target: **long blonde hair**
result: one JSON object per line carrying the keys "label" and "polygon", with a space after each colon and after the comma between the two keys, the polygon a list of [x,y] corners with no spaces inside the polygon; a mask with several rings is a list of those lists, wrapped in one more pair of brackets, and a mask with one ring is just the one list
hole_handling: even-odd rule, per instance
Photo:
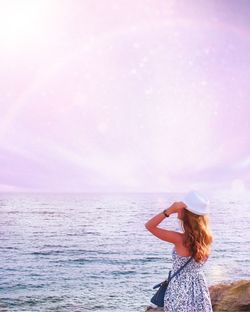
{"label": "long blonde hair", "polygon": [[193,254],[195,261],[198,262],[206,261],[211,253],[211,245],[213,241],[213,236],[209,226],[209,220],[208,215],[199,215],[195,214],[184,208],[182,217],[181,221],[181,225],[184,231],[184,244],[189,250],[191,254]]}

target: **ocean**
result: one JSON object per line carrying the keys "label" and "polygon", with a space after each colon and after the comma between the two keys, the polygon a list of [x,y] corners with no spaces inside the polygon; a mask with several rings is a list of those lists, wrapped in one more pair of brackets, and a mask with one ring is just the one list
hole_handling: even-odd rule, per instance
{"label": "ocean", "polygon": [[[178,201],[178,193],[102,193],[62,194],[0,193],[0,311],[25,312],[43,311],[78,312],[88,311],[143,312],[147,306],[151,304],[150,299],[155,292],[152,287],[166,278],[171,267],[171,256],[173,245],[158,239],[145,229],[144,223],[168,206],[174,201]],[[211,201],[210,225],[214,238],[211,255],[203,268],[209,285],[221,282],[229,283],[235,280],[250,278],[249,260],[250,240],[249,225],[250,213],[249,209],[250,199],[242,199],[238,196],[212,196]],[[181,230],[179,222],[175,214],[164,220],[159,226],[174,230]]]}

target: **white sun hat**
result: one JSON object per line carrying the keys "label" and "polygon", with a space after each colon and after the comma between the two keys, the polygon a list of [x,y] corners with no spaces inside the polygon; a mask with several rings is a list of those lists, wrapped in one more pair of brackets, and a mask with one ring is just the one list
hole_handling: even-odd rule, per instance
{"label": "white sun hat", "polygon": [[187,205],[186,209],[198,215],[205,215],[209,213],[209,206],[210,202],[206,197],[196,190],[192,190],[183,196],[182,201]]}

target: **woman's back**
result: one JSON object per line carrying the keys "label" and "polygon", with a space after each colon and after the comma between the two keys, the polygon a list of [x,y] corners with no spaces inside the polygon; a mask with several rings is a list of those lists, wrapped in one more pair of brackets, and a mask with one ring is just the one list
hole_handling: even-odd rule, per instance
{"label": "woman's back", "polygon": [[[181,266],[185,264],[185,262],[192,256],[183,256],[179,255],[176,249],[176,247],[174,247],[172,251],[172,258],[173,264],[172,271],[173,273],[178,270]],[[180,273],[180,274],[188,272],[192,274],[193,274],[196,272],[203,272],[202,268],[206,262],[206,261],[200,263],[196,262],[194,258],[188,264],[188,265],[183,268]]]}
{"label": "woman's back", "polygon": [[[164,299],[164,312],[209,312],[213,311],[212,308],[210,295],[205,275],[203,271],[203,267],[206,261],[199,263],[192,259],[177,275],[172,278],[168,286]],[[179,269],[191,256],[180,256],[177,252],[174,246],[172,253],[172,258],[173,262],[171,271],[171,275]]]}

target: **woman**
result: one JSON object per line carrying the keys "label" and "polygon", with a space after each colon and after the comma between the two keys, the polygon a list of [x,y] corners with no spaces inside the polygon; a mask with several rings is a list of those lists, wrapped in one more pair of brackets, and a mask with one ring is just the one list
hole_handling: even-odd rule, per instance
{"label": "woman", "polygon": [[[145,223],[145,227],[154,235],[160,239],[168,242],[174,244],[172,255],[173,264],[171,272],[171,277],[193,254],[193,259],[175,276],[171,279],[164,297],[164,312],[213,312],[210,295],[205,275],[202,268],[210,254],[210,250],[213,239],[208,223],[209,201],[200,193],[196,191],[191,191],[183,197],[183,201],[175,202],[168,208],[158,214]],[[177,213],[184,233],[162,229],[156,226],[165,218],[175,213]]]}

